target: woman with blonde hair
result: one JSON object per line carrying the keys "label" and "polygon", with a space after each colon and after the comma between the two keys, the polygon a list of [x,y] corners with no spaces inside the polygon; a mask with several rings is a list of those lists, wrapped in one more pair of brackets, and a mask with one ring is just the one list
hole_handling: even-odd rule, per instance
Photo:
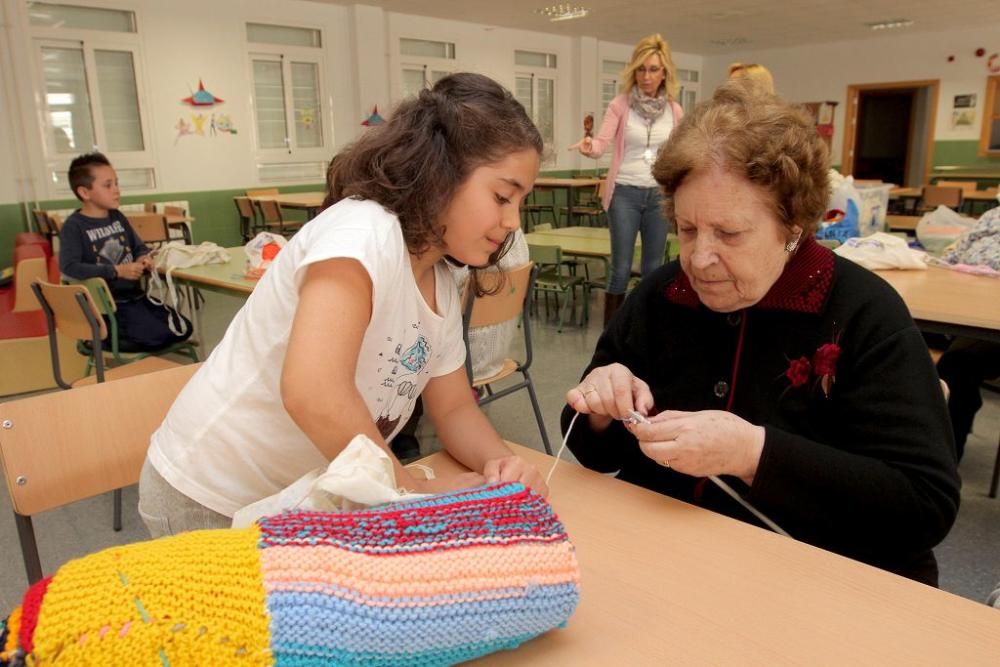
{"label": "woman with blonde hair", "polygon": [[775,94],[775,89],[773,77],[767,68],[759,64],[746,64],[737,62],[730,65],[728,75],[729,79],[741,79],[747,82],[761,91],[770,94]]}
{"label": "woman with blonde hair", "polygon": [[602,198],[603,207],[608,211],[612,257],[606,292],[604,317],[605,325],[623,300],[630,275],[636,238],[641,232],[642,244],[641,270],[644,276],[662,264],[667,240],[667,225],[661,210],[660,195],[651,171],[659,149],[682,118],[684,112],[675,100],[679,87],[669,45],[658,33],[643,38],[636,45],[630,60],[624,71],[621,93],[608,105],[601,128],[596,137],[587,137],[570,147],[589,157],[600,158],[609,145],[613,146],[613,156]]}

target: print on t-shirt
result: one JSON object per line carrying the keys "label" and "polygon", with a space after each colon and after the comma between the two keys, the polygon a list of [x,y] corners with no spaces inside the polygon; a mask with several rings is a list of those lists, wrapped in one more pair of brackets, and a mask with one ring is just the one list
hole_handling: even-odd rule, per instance
{"label": "print on t-shirt", "polygon": [[383,438],[387,438],[395,429],[403,414],[411,414],[412,405],[418,394],[417,376],[426,366],[431,354],[430,344],[423,335],[419,334],[415,342],[403,352],[402,344],[397,345],[394,352],[397,356],[389,361],[394,364],[390,376],[383,379],[382,386],[390,389],[389,397],[378,418],[376,424]]}
{"label": "print on t-shirt", "polygon": [[127,238],[125,230],[121,222],[117,220],[106,226],[85,230],[94,253],[111,265],[133,262],[132,250],[127,244]]}

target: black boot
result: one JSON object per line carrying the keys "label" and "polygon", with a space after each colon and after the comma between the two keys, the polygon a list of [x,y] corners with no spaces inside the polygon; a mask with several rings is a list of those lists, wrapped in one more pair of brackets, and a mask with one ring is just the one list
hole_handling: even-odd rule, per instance
{"label": "black boot", "polygon": [[625,298],[626,294],[614,294],[605,292],[603,324],[605,328],[606,328],[611,318],[621,305]]}

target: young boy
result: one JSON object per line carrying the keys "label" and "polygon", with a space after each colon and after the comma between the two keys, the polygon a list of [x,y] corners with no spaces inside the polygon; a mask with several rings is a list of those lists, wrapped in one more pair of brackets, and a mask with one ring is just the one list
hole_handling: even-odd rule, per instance
{"label": "young boy", "polygon": [[115,300],[119,337],[119,349],[123,351],[156,350],[186,339],[190,335],[191,325],[178,329],[189,332],[183,336],[173,335],[168,324],[169,310],[152,303],[146,298],[139,281],[144,272],[151,269],[150,251],[139,238],[123,213],[119,211],[120,193],[116,172],[103,154],[96,152],[75,157],[69,168],[68,177],[72,192],[84,205],[68,217],[60,233],[60,270],[63,275],[78,280],[101,276],[108,284]]}

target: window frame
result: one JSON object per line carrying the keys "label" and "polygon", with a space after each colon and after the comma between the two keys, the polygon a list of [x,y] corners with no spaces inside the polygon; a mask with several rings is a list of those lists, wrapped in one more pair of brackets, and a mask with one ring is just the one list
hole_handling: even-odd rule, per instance
{"label": "window frame", "polygon": [[[993,124],[1000,121],[1000,111],[996,111],[1000,98],[1000,75],[992,75],[986,78],[986,92],[983,109],[981,133],[978,150],[979,157],[995,158],[1000,157],[1000,148],[994,149],[990,148]],[[996,143],[1000,144],[1000,137],[996,137]]]}
{"label": "window frame", "polygon": [[[544,144],[545,154],[553,156],[550,161],[554,160],[554,149],[559,136],[559,106],[558,97],[559,77],[558,54],[546,51],[537,51],[525,48],[518,48],[511,51],[511,60],[514,69],[512,90],[516,96],[518,79],[524,77],[530,78],[532,82],[532,108],[526,109],[529,116],[541,133]],[[551,138],[545,137],[538,119],[538,83],[542,79],[552,81],[552,99]],[[546,59],[551,58],[555,65],[539,66],[517,65],[517,55],[518,51],[528,53],[545,55]]]}
{"label": "window frame", "polygon": [[[458,45],[454,42],[399,35],[396,40],[396,51],[398,58],[398,71],[399,81],[396,89],[398,97],[397,101],[404,99],[413,94],[404,88],[405,77],[403,72],[408,71],[421,70],[424,75],[423,89],[431,88],[435,82],[434,74],[439,73],[447,76],[461,70],[458,65]],[[452,58],[403,54],[403,39],[428,42],[435,42],[451,46]]]}
{"label": "window frame", "polygon": [[[151,192],[157,189],[158,176],[153,142],[151,114],[149,110],[144,63],[139,29],[142,23],[139,11],[131,8],[113,7],[133,14],[136,32],[124,32],[70,28],[54,28],[29,24],[28,38],[31,48],[32,84],[40,102],[36,107],[36,117],[44,171],[45,196],[55,199],[73,195],[62,178],[69,162],[76,155],[98,149],[106,155],[118,171],[137,170],[147,171],[149,186],[129,189],[133,192]],[[94,145],[79,148],[70,153],[59,153],[54,143],[54,134],[47,94],[47,81],[45,76],[42,56],[44,48],[66,48],[82,51],[94,138]],[[137,151],[109,151],[95,56],[96,51],[129,52],[131,56],[141,137],[144,148]]]}
{"label": "window frame", "polygon": [[[252,123],[252,144],[257,161],[262,164],[327,162],[333,145],[333,135],[330,93],[324,90],[327,86],[326,65],[326,51],[327,37],[321,28],[284,23],[246,19],[243,23],[246,47],[248,82],[250,90],[250,107]],[[285,148],[265,148],[261,146],[259,133],[254,60],[279,61],[282,67],[282,83],[285,113]],[[291,68],[293,63],[310,63],[316,66],[318,90],[317,97],[319,104],[316,114],[321,123],[321,142],[320,146],[299,148],[297,144],[297,133]],[[322,47],[310,47],[254,42],[249,41],[246,31],[246,23],[319,30]]]}

